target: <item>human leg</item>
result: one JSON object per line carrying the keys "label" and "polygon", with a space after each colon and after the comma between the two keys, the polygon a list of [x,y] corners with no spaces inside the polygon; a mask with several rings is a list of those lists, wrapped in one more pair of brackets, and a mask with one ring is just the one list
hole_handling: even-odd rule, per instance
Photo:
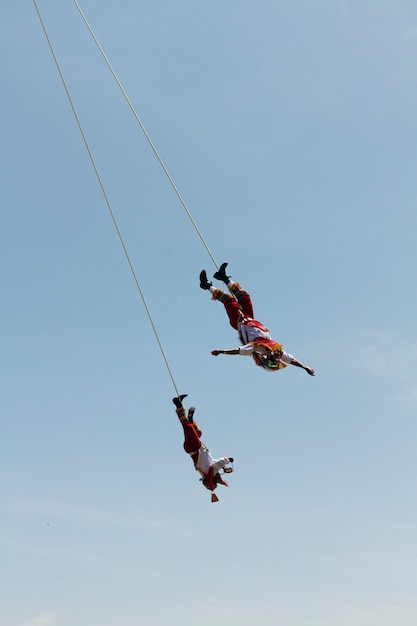
{"label": "human leg", "polygon": [[187,394],[183,394],[181,395],[173,398],[173,402],[176,408],[176,412],[180,421],[183,425],[189,422],[188,421],[188,420],[185,409],[182,404],[182,400],[186,397],[187,397]]}
{"label": "human leg", "polygon": [[184,407],[180,407],[176,409],[177,417],[178,415],[179,420],[183,426],[189,423],[185,408]]}
{"label": "human leg", "polygon": [[237,300],[232,296],[218,288],[213,287],[212,283],[208,281],[206,271],[202,270],[200,274],[200,288],[207,290],[211,293],[213,300],[219,300],[225,307],[231,326],[237,330],[237,324],[239,316],[239,306]]}
{"label": "human leg", "polygon": [[173,402],[176,407],[176,412],[179,419],[184,429],[185,436],[192,439],[192,435],[189,429],[185,429],[186,426],[191,425],[193,429],[197,438],[201,437],[202,433],[198,425],[194,420],[195,406],[190,407],[187,414],[185,409],[182,404],[183,399],[188,395],[184,394],[173,398]]}
{"label": "human leg", "polygon": [[237,302],[240,309],[245,316],[253,318],[254,315],[252,302],[249,293],[243,290],[238,282],[231,282],[227,284],[229,290],[233,295]]}
{"label": "human leg", "polygon": [[240,314],[240,308],[238,302],[235,297],[232,296],[225,292],[220,289],[212,287],[210,290],[212,294],[212,300],[219,300],[224,306],[228,316],[229,320],[231,326],[236,330],[238,329],[238,321]]}
{"label": "human leg", "polygon": [[184,432],[184,450],[189,454],[193,454],[197,452],[201,446],[201,442],[200,438],[201,434],[201,431],[196,429],[196,424],[188,422],[186,423],[182,423]]}
{"label": "human leg", "polygon": [[[223,282],[226,284],[229,290],[236,299],[243,314],[249,317],[253,317],[253,308],[250,296],[246,291],[242,289],[239,283],[232,280],[230,275],[226,274],[226,270],[228,263],[224,261],[218,271],[214,274],[214,278]],[[233,311],[232,315],[234,318],[235,312]],[[232,325],[235,329],[236,327],[232,322]]]}

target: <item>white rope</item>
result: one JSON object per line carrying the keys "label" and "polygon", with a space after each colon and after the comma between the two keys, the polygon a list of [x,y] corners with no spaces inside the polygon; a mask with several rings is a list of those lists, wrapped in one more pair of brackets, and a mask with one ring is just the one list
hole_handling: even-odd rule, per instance
{"label": "white rope", "polygon": [[85,16],[78,3],[77,0],[73,0],[73,1],[83,20],[102,56],[125,99],[135,118],[146,138],[176,194],[188,216],[192,224],[216,268],[218,271],[219,267],[204,238],[189,210],[184,200],[167,169],[163,161],[150,137],[136,111],[132,103],[108,59],[104,51]]}
{"label": "white rope", "polygon": [[36,0],[33,0],[34,5],[53,58],[64,88],[80,132],[86,149],[102,192],[108,209],[121,244],[128,263],[148,317],[154,334],[166,366],[176,392],[177,397],[179,393],[170,367],[164,351],[142,290],[122,236],[115,215],[113,211],[98,170],[74,104],[70,94],[45,26],[37,5]]}

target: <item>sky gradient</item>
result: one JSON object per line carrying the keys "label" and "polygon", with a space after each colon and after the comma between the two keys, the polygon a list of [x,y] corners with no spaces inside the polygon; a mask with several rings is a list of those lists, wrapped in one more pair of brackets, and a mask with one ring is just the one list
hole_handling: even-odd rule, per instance
{"label": "sky gradient", "polygon": [[[81,6],[218,264],[228,260],[231,276],[252,294],[255,313],[287,351],[317,370],[315,379],[293,366],[275,374],[262,371],[248,358],[210,355],[212,348],[236,348],[239,341],[220,304],[199,288],[200,269],[217,270],[162,170],[72,2],[39,0],[38,4],[174,377],[172,384],[54,64],[33,3],[7,3],[1,24],[1,166],[2,225],[0,233],[3,332],[1,336],[1,445],[0,622],[6,626],[212,626],[415,626],[417,620],[416,443],[417,387],[416,243],[417,223],[417,4],[408,0],[184,1],[83,0]],[[172,402],[176,386],[196,408],[196,417],[213,456],[234,456],[234,470],[214,505],[182,447],[182,433]]]}

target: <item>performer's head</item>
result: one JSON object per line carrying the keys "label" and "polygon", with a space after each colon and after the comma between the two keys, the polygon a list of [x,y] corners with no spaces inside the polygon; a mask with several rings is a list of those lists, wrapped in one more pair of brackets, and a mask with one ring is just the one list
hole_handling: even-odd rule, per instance
{"label": "performer's head", "polygon": [[269,371],[274,371],[285,368],[286,364],[282,363],[280,360],[282,356],[282,348],[280,344],[276,344],[276,350],[273,346],[271,347],[263,346],[258,342],[257,347],[252,354],[255,364]]}
{"label": "performer's head", "polygon": [[210,476],[210,474],[209,474],[203,478],[202,482],[203,484],[208,490],[213,491],[217,488],[218,484],[221,484],[225,486],[228,486],[227,482],[222,479],[220,474],[218,471],[214,476]]}

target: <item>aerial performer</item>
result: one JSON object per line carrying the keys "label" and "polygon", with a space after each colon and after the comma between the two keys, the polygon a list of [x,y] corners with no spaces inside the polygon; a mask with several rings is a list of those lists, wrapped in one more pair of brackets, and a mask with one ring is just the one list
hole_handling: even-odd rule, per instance
{"label": "aerial performer", "polygon": [[184,449],[191,457],[195,468],[202,476],[201,480],[204,487],[212,492],[211,502],[217,502],[218,498],[214,492],[219,483],[228,487],[228,482],[223,480],[219,470],[223,468],[224,473],[230,473],[234,470],[228,465],[235,460],[231,457],[222,457],[214,460],[208,448],[201,441],[202,432],[197,424],[194,420],[195,407],[190,407],[187,415],[182,403],[187,394],[184,394],[172,399],[176,408],[176,412],[183,427],[184,435]]}
{"label": "aerial performer", "polygon": [[208,281],[206,271],[202,270],[200,274],[200,288],[208,291],[212,294],[212,299],[220,301],[225,307],[231,326],[238,331],[239,338],[242,344],[239,348],[226,350],[214,350],[210,353],[215,356],[220,354],[252,356],[257,365],[269,371],[281,370],[290,364],[303,369],[310,375],[315,376],[314,370],[302,363],[290,354],[283,350],[282,345],[273,340],[268,329],[260,322],[254,319],[252,302],[249,294],[241,288],[240,284],[231,280],[230,276],[226,274],[227,262],[221,265],[219,270],[214,274],[214,278],[221,281],[227,285],[230,294],[215,287]]}

